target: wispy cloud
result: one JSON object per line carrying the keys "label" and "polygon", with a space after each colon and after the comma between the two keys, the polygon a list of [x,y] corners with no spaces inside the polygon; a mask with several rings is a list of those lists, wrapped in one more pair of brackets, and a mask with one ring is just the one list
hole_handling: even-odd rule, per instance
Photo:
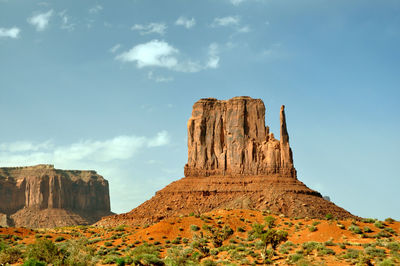
{"label": "wispy cloud", "polygon": [[214,19],[211,25],[211,27],[215,27],[213,28],[220,27],[230,27],[236,29],[236,33],[247,33],[251,31],[251,29],[250,27],[246,25],[242,25],[241,20],[242,19],[238,16],[227,16],[223,17],[218,17]]}
{"label": "wispy cloud", "polygon": [[90,14],[96,14],[102,11],[103,10],[103,6],[99,5],[96,5],[92,7],[88,10]]}
{"label": "wispy cloud", "polygon": [[118,44],[114,45],[112,48],[111,47],[109,51],[112,53],[114,53],[118,50],[120,49],[121,45],[122,44]]}
{"label": "wispy cloud", "polygon": [[190,60],[181,60],[180,51],[165,41],[153,40],[152,41],[134,46],[133,48],[116,56],[115,59],[124,62],[134,62],[138,68],[151,67],[157,67],[166,68],[174,71],[192,73],[197,72],[209,68],[217,68],[219,59],[214,48],[211,49],[209,55],[211,59],[207,59],[207,63],[203,65],[201,63]]}
{"label": "wispy cloud", "polygon": [[126,160],[131,158],[141,149],[146,148],[151,148],[164,146],[170,144],[170,138],[167,131],[160,131],[156,136],[151,138],[141,136],[118,136],[111,139],[102,141],[98,140],[84,140],[65,146],[55,146],[52,141],[46,141],[42,143],[35,143],[27,141],[20,141],[9,143],[0,143],[0,159],[2,165],[13,166],[30,165],[44,163],[51,163],[66,167],[73,167],[78,163],[86,162],[89,163],[99,163],[110,162],[118,160]]}
{"label": "wispy cloud", "polygon": [[16,27],[11,27],[13,28],[0,28],[0,38],[10,38],[14,39],[18,38],[20,33],[20,29]]}
{"label": "wispy cloud", "polygon": [[174,78],[172,77],[166,77],[154,74],[154,72],[153,71],[149,71],[147,75],[147,78],[150,80],[152,80],[158,83],[170,82],[174,80]]}
{"label": "wispy cloud", "polygon": [[239,25],[240,21],[240,18],[237,16],[228,16],[224,17],[219,17],[215,18],[212,24],[213,27],[218,27],[218,26],[222,27],[231,26],[235,26]]}
{"label": "wispy cloud", "polygon": [[207,63],[207,67],[210,68],[214,68],[212,69],[218,68],[220,59],[218,53],[219,55],[219,49],[218,44],[214,43],[212,43],[211,45],[210,43],[208,54],[209,54],[209,58]]}
{"label": "wispy cloud", "polygon": [[182,26],[183,26],[188,29],[189,29],[195,26],[196,24],[196,20],[193,18],[190,19],[182,16],[180,17],[176,20],[175,25]]}
{"label": "wispy cloud", "polygon": [[44,13],[40,13],[29,18],[28,19],[27,21],[36,28],[37,31],[43,31],[48,27],[50,19],[51,18],[53,14],[53,10],[49,10],[48,12]]}
{"label": "wispy cloud", "polygon": [[130,28],[133,29],[131,30],[138,31],[142,35],[151,34],[155,33],[156,34],[164,35],[166,32],[167,27],[165,23],[150,23],[146,25],[140,24],[136,24]]}
{"label": "wispy cloud", "polygon": [[246,1],[244,0],[229,0],[232,5],[237,6]]}
{"label": "wispy cloud", "polygon": [[61,25],[61,29],[69,31],[73,31],[75,28],[76,24],[75,24],[71,22],[71,18],[67,15],[67,11],[65,10],[58,14],[61,19],[62,23]]}

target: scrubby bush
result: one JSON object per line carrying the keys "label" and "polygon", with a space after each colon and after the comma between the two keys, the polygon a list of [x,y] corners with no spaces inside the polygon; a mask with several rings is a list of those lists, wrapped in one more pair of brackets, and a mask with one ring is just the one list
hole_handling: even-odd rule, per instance
{"label": "scrubby bush", "polygon": [[29,259],[35,259],[43,262],[55,264],[56,263],[60,263],[63,257],[61,253],[57,247],[52,241],[45,239],[37,239],[34,244],[29,245],[26,253],[26,257]]}
{"label": "scrubby bush", "polygon": [[192,231],[199,231],[200,229],[200,227],[196,225],[191,225],[190,227]]}
{"label": "scrubby bush", "polygon": [[0,265],[13,264],[17,262],[22,256],[22,252],[18,248],[14,248],[8,247],[1,250],[0,255]]}
{"label": "scrubby bush", "polygon": [[356,225],[352,225],[347,229],[351,231],[352,231],[352,232],[357,234],[361,234],[363,233],[361,229]]}
{"label": "scrubby bush", "polygon": [[33,259],[31,258],[24,262],[23,266],[45,266],[46,264],[46,263],[38,261],[39,260]]}

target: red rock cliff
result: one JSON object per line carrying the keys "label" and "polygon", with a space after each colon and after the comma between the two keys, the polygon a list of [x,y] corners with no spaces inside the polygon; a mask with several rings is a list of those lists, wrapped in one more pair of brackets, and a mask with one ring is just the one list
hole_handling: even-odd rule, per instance
{"label": "red rock cliff", "polygon": [[188,162],[185,167],[185,176],[236,175],[261,175],[276,174],[296,178],[296,173],[293,163],[292,153],[289,144],[289,139],[286,124],[284,105],[281,109],[280,120],[280,141],[274,138],[274,136],[265,125],[265,107],[262,100],[243,96],[233,98],[229,100],[219,100],[211,98],[201,99],[194,104],[191,117],[188,122]]}
{"label": "red rock cliff", "polygon": [[40,165],[29,167],[18,167],[0,168],[0,212],[10,217],[12,221],[16,226],[39,227],[48,227],[81,224],[89,224],[98,220],[102,217],[111,214],[108,182],[94,171],[86,171],[64,170],[54,169],[53,165]]}

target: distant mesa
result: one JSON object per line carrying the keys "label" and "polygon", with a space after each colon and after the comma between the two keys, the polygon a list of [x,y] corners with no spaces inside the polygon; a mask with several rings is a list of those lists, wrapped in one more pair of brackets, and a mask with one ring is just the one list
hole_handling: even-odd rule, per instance
{"label": "distant mesa", "polygon": [[338,218],[355,218],[352,214],[323,198],[319,192],[310,189],[297,179],[297,173],[294,167],[292,151],[290,147],[284,105],[280,111],[280,140],[276,139],[265,124],[265,107],[262,99],[255,99],[245,96],[233,98],[229,100],[219,100],[212,98],[201,99],[193,105],[192,115],[189,119],[187,127],[188,133],[188,161],[184,168],[185,177],[170,184],[158,192],[150,199],[128,213],[106,217],[99,221],[97,225],[111,226],[121,224],[142,224],[156,222],[168,217],[193,213],[201,213],[221,208],[237,208],[267,210],[293,217],[323,218],[328,214]]}
{"label": "distant mesa", "polygon": [[41,164],[41,165],[22,167],[10,167],[0,168],[0,226],[8,226],[37,228],[66,226],[91,224],[97,221],[102,217],[112,214],[110,210],[110,202],[108,181],[94,171],[66,170],[55,169],[53,165]]}

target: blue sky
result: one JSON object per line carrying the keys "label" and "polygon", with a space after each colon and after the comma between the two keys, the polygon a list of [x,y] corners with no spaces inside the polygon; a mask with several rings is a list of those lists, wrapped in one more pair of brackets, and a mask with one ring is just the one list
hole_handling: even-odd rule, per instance
{"label": "blue sky", "polygon": [[400,2],[395,0],[372,1],[284,0],[228,0],[176,1],[134,0],[106,1],[40,1],[0,0],[0,118],[2,122],[0,134],[0,166],[10,166],[52,163],[58,168],[73,169],[94,169],[109,180],[112,210],[119,213],[129,211],[151,197],[159,189],[183,176],[183,167],[187,159],[186,126],[194,102],[205,97],[224,99],[245,95],[262,99],[267,107],[266,122],[277,136],[280,105],[285,104],[290,139],[299,180],[328,196],[338,205],[359,216],[400,219],[399,195],[400,181],[399,169],[400,59]]}

